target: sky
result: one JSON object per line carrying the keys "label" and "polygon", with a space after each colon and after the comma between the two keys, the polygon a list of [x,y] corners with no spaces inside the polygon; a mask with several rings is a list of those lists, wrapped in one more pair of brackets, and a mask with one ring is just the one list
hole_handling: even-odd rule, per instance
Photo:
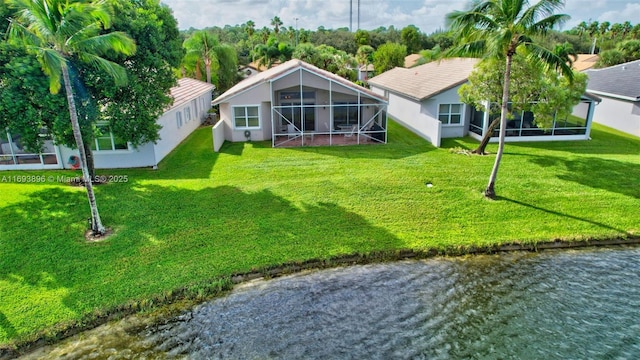
{"label": "sky", "polygon": [[[195,28],[200,29],[207,27],[244,24],[249,20],[255,21],[256,28],[271,27],[270,20],[277,15],[285,27],[289,26],[315,30],[320,26],[330,29],[350,26],[350,3],[353,3],[353,31],[357,29],[357,0],[160,0],[172,9],[181,29]],[[399,29],[411,24],[416,26],[423,32],[428,34],[445,27],[444,19],[446,14],[454,10],[464,10],[470,3],[466,0],[360,0],[360,29],[371,30],[381,26],[388,27],[392,25]],[[613,24],[629,21],[633,24],[640,23],[640,3],[636,0],[566,0],[563,12],[572,17],[561,30],[570,29],[582,21],[608,21]]]}

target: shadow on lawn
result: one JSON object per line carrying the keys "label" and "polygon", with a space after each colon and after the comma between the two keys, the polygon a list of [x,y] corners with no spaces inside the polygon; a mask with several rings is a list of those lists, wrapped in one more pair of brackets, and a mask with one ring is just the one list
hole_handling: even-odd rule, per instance
{"label": "shadow on lawn", "polygon": [[596,155],[600,154],[633,155],[640,155],[640,138],[625,134],[601,127],[594,127],[591,131],[591,140],[577,141],[559,141],[537,142],[522,142],[508,143],[507,148],[511,147],[518,148],[531,148],[547,150],[570,152],[576,154],[592,154]]}
{"label": "shadow on lawn", "polygon": [[498,196],[497,199],[500,200],[505,201],[536,210],[544,212],[560,217],[568,218],[591,224],[603,228],[615,231],[625,235],[627,231],[623,229],[619,229],[603,223],[580,217],[552,210],[547,209],[534,205],[526,203],[516,200],[504,197]]}
{"label": "shadow on lawn", "polygon": [[558,174],[557,177],[562,180],[575,182],[585,186],[622,194],[640,199],[640,187],[638,184],[640,177],[640,165],[632,163],[596,157],[590,157],[569,159],[547,156],[530,156],[533,163],[543,167],[556,166],[560,166],[564,168],[564,172]]}
{"label": "shadow on lawn", "polygon": [[368,222],[363,216],[332,203],[296,204],[267,190],[251,193],[227,186],[197,190],[152,185],[144,186],[130,184],[109,184],[99,188],[97,199],[105,225],[116,229],[116,234],[104,242],[87,244],[83,239],[89,213],[85,192],[58,188],[48,188],[32,193],[28,200],[0,208],[0,280],[5,281],[8,301],[14,305],[36,293],[51,296],[47,302],[34,303],[32,310],[18,309],[14,306],[0,307],[0,324],[10,338],[35,329],[16,329],[12,318],[37,319],[36,313],[69,313],[64,308],[81,313],[109,304],[122,304],[131,299],[170,290],[227,275],[284,263],[392,248],[404,248],[403,243],[391,233]]}
{"label": "shadow on lawn", "polygon": [[0,327],[4,332],[6,337],[9,338],[15,337],[17,335],[15,327],[11,324],[6,317],[3,312],[0,311]]}

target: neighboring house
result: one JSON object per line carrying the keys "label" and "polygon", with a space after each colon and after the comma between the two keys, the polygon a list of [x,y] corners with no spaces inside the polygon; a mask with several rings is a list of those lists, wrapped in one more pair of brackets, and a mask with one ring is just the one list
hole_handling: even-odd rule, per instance
{"label": "neighboring house", "polygon": [[358,67],[357,72],[358,70],[358,77],[357,75],[358,80],[365,82],[375,74],[375,69],[373,64],[366,64],[368,65],[363,65]]}
{"label": "neighboring house", "polygon": [[[439,148],[442,138],[464,137],[468,135],[480,140],[491,123],[488,112],[478,111],[472,106],[462,103],[458,94],[458,90],[462,84],[466,83],[475,65],[481,60],[470,58],[453,58],[432,62],[408,69],[398,67],[370,79],[368,83],[373,91],[388,98],[388,114],[401,124],[427,140]],[[574,114],[568,119],[555,119],[551,129],[540,129],[535,126],[533,115],[529,112],[518,114],[508,123],[507,141],[574,140],[589,138],[592,112],[598,98],[585,94],[581,103],[574,108]],[[497,131],[493,135],[497,140]]]}
{"label": "neighboring house", "polygon": [[243,79],[249,77],[253,76],[257,74],[261,71],[252,65],[253,63],[244,66],[240,66],[238,70],[239,74],[241,75]]}
{"label": "neighboring house", "polygon": [[640,137],[640,60],[634,61],[601,69],[593,69],[584,72],[589,76],[587,88],[588,91],[601,97],[602,101],[595,110],[593,118],[594,121],[630,134]]}
{"label": "neighboring house", "polygon": [[214,105],[219,105],[220,118],[223,123],[224,139],[231,142],[272,140],[272,146],[336,145],[386,142],[386,98],[332,73],[318,68],[295,58],[242,81],[212,101]]}
{"label": "neighboring house", "polygon": [[572,67],[573,69],[581,72],[590,69],[595,66],[600,57],[596,54],[578,54],[576,60],[573,62]]}
{"label": "neighboring house", "polygon": [[[93,150],[94,164],[96,168],[111,168],[156,167],[158,163],[182,141],[201,124],[211,106],[213,85],[190,78],[183,78],[178,80],[178,85],[172,88],[170,92],[174,102],[157,121],[162,127],[159,132],[160,138],[157,143],[147,143],[135,148],[126,142],[119,139],[109,132],[108,125],[98,125],[103,131],[103,136],[98,137],[92,145]],[[43,153],[31,153],[22,146],[19,134],[11,134],[3,131],[0,135],[0,170],[14,170],[51,169],[74,168],[72,158],[78,155],[78,151],[61,145],[55,145],[50,136],[42,134],[50,139],[45,142]]]}
{"label": "neighboring house", "polygon": [[416,65],[418,62],[422,57],[420,54],[409,54],[411,55],[407,55],[404,60],[404,67],[406,68],[410,68]]}

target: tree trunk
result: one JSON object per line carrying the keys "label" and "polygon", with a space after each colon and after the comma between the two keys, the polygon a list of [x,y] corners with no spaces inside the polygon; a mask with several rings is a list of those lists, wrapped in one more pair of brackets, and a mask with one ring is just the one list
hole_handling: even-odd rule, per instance
{"label": "tree trunk", "polygon": [[475,154],[485,155],[486,146],[487,146],[492,136],[493,132],[495,128],[500,122],[501,118],[499,117],[498,117],[491,122],[481,141],[479,145],[476,149],[471,152]]}
{"label": "tree trunk", "polygon": [[206,60],[205,58],[204,64],[205,62],[206,78],[206,82],[210,84],[212,83],[211,65],[212,65],[210,60]]}
{"label": "tree trunk", "polygon": [[489,183],[485,191],[485,197],[495,199],[496,195],[495,190],[495,184],[499,167],[504,150],[505,140],[506,136],[507,118],[509,93],[510,79],[510,73],[513,54],[507,54],[506,61],[506,67],[504,77],[502,102],[501,107],[500,127],[499,138],[499,144],[493,169],[490,176]]}
{"label": "tree trunk", "polygon": [[64,84],[68,103],[73,133],[80,156],[80,160],[84,183],[86,189],[92,216],[91,223],[91,228],[94,235],[100,235],[104,234],[106,230],[102,223],[98,210],[92,183],[87,164],[87,159],[84,144],[79,125],[76,107],[67,66],[63,64],[62,68]]}
{"label": "tree trunk", "polygon": [[95,170],[93,154],[91,148],[91,146],[83,141],[83,144],[85,152],[87,168],[91,179],[95,179],[96,178],[95,174]]}

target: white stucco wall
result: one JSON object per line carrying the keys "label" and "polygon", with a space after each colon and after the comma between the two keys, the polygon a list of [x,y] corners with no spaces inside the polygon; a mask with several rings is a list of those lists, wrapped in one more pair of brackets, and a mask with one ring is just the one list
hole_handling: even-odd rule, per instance
{"label": "white stucco wall", "polygon": [[630,134],[640,137],[640,102],[635,102],[620,100],[599,95],[602,99],[602,102],[596,106],[593,117],[593,121],[616,129],[624,132]]}
{"label": "white stucco wall", "polygon": [[393,93],[388,93],[388,99],[389,103],[387,113],[398,122],[413,132],[427,140],[436,147],[440,147],[441,137],[441,122],[427,113],[422,112],[422,105],[415,100],[404,97]]}
{"label": "white stucco wall", "polygon": [[225,122],[225,140],[235,142],[248,141],[244,134],[245,129],[236,129],[233,119],[233,106],[260,106],[260,128],[248,130],[251,132],[251,140],[256,141],[261,141],[271,139],[271,133],[270,100],[269,83],[263,83],[231,98],[227,102],[220,104],[220,119]]}
{"label": "white stucco wall", "polygon": [[[421,110],[424,114],[434,119],[438,119],[438,110],[440,104],[461,104],[461,103],[458,93],[459,86],[456,87],[449,89],[426,100],[422,104]],[[461,124],[450,125],[442,123],[441,128],[441,138],[452,138],[463,137],[467,135],[469,126],[469,120],[470,112],[467,105],[462,104],[462,117]]]}

